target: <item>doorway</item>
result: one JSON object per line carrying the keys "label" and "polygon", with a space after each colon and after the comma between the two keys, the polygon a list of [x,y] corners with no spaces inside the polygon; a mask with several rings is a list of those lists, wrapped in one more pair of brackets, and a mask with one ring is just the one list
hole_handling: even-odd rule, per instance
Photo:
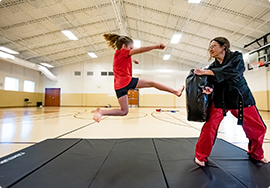
{"label": "doorway", "polygon": [[139,106],[139,90],[129,90],[128,93],[128,101],[130,106],[134,106],[132,105],[136,106]]}
{"label": "doorway", "polygon": [[62,89],[58,88],[45,88],[45,106],[60,106],[60,90]]}

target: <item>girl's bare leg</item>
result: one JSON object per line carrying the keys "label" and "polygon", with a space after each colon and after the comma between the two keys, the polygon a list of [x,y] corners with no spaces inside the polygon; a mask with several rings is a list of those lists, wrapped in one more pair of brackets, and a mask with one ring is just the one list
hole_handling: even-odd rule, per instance
{"label": "girl's bare leg", "polygon": [[128,100],[128,96],[126,95],[119,98],[118,101],[120,105],[120,109],[105,109],[97,108],[93,117],[94,120],[99,123],[103,115],[104,116],[123,116],[127,115],[129,111]]}
{"label": "girl's bare leg", "polygon": [[146,80],[142,79],[139,79],[138,83],[136,87],[136,89],[144,88],[153,87],[157,89],[162,91],[166,91],[171,93],[174,94],[179,97],[181,96],[184,89],[184,85],[178,90],[176,90],[172,88],[156,82]]}

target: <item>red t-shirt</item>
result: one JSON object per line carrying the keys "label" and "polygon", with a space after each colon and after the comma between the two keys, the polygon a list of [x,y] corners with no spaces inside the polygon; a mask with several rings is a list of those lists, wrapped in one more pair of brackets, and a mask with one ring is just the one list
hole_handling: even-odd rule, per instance
{"label": "red t-shirt", "polygon": [[129,84],[131,82],[132,78],[132,61],[131,56],[129,56],[130,49],[119,49],[121,50],[116,50],[114,57],[113,63],[114,81],[114,88],[115,90],[123,88]]}

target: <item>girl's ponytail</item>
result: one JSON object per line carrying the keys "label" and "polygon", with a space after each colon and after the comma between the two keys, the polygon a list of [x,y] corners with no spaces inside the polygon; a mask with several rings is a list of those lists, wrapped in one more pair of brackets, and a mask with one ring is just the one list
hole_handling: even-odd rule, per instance
{"label": "girl's ponytail", "polygon": [[127,45],[126,46],[131,43],[133,43],[133,40],[129,37],[125,36],[121,36],[117,34],[104,34],[103,37],[104,37],[107,42],[108,40],[108,45],[113,48],[116,49],[120,50],[121,49],[123,44]]}

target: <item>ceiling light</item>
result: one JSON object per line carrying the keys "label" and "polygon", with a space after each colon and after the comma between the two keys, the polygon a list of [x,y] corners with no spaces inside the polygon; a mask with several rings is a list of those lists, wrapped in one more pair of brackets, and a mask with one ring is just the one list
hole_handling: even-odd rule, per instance
{"label": "ceiling light", "polygon": [[8,48],[1,46],[0,49],[2,51],[4,51],[10,54],[19,54],[19,52],[17,52]]}
{"label": "ceiling light", "polygon": [[47,63],[40,63],[40,64],[49,68],[52,68],[55,67]]}
{"label": "ceiling light", "polygon": [[7,53],[3,52],[0,51],[0,57],[7,59],[10,58],[8,59],[13,59],[16,57],[12,55]]}
{"label": "ceiling light", "polygon": [[136,48],[140,48],[141,46],[141,41],[139,40],[135,40],[133,41],[134,43],[134,47]]}
{"label": "ceiling light", "polygon": [[188,0],[188,3],[200,3],[201,0]]}
{"label": "ceiling light", "polygon": [[97,58],[97,55],[95,53],[91,52],[89,52],[88,55],[93,58]]}
{"label": "ceiling light", "polygon": [[169,60],[171,55],[167,54],[165,54],[163,58],[163,60]]}
{"label": "ceiling light", "polygon": [[171,43],[176,44],[179,42],[182,36],[182,34],[180,33],[175,33],[172,38],[171,41]]}
{"label": "ceiling light", "polygon": [[63,30],[62,33],[66,35],[69,39],[74,40],[78,40],[78,39],[71,31],[67,30]]}

